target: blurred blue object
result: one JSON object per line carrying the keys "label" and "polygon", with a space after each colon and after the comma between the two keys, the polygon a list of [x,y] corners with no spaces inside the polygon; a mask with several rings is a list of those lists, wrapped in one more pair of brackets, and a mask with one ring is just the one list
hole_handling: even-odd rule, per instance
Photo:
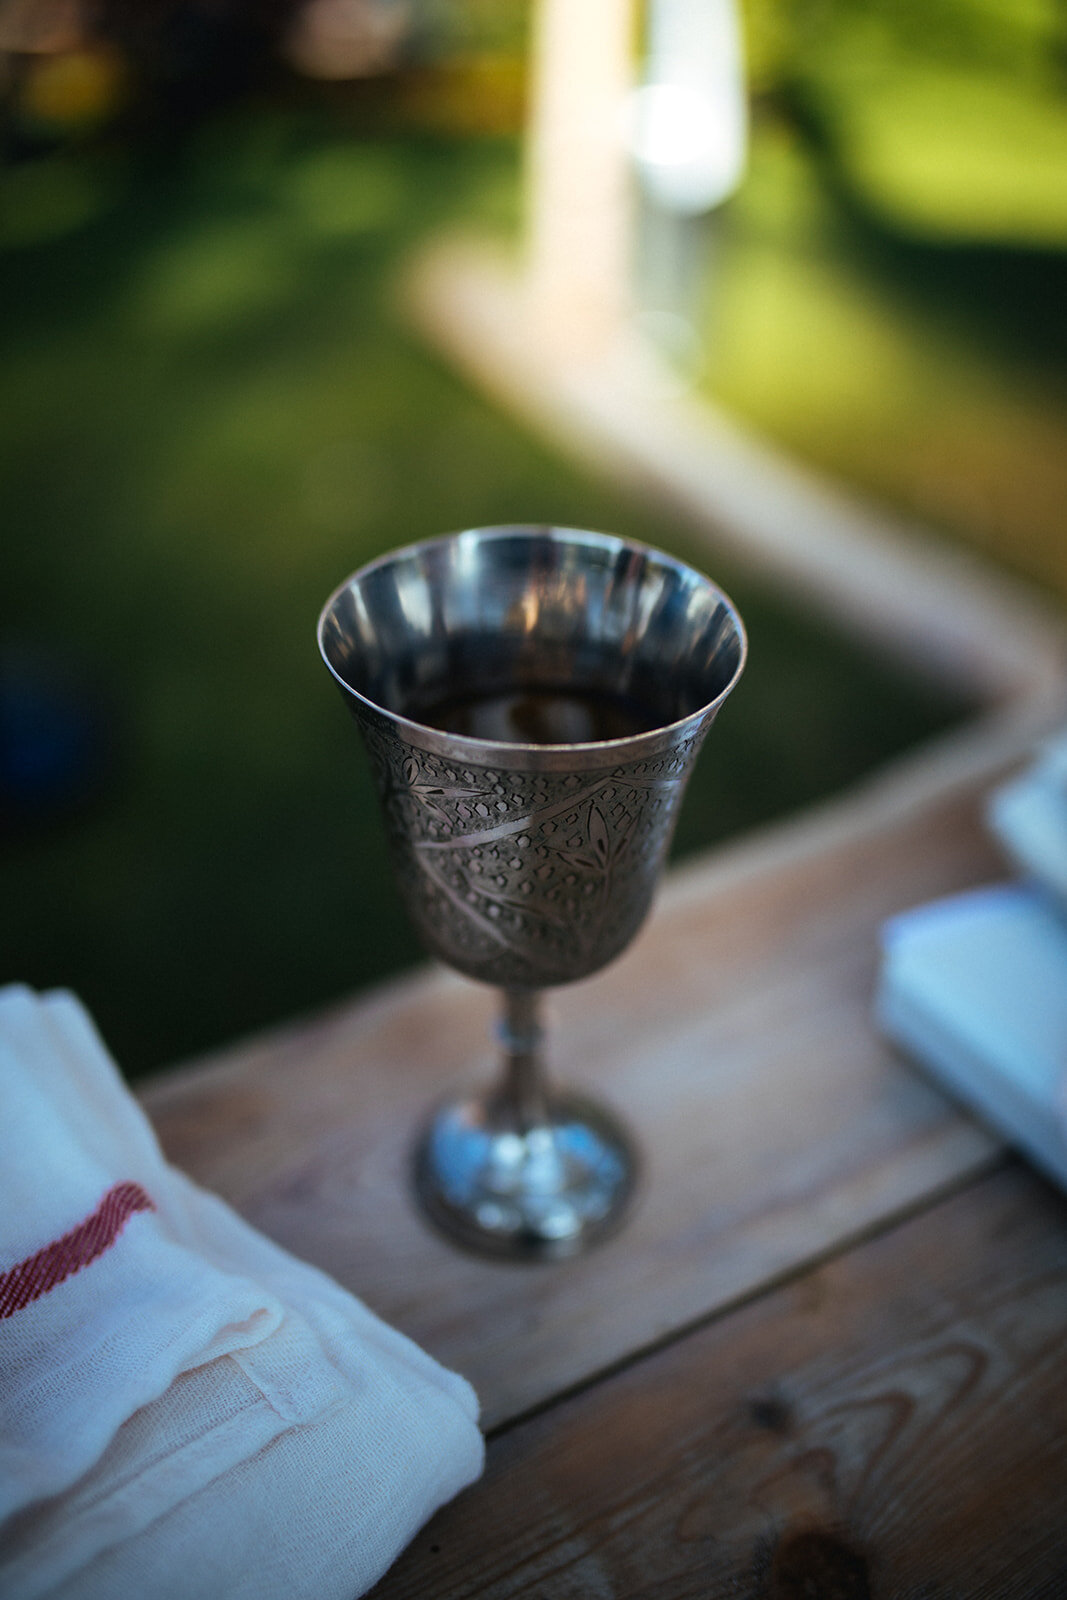
{"label": "blurred blue object", "polygon": [[1067,914],[1067,729],[1043,745],[1036,760],[1020,775],[997,789],[991,797],[987,813],[989,825],[1020,871],[1057,897]]}
{"label": "blurred blue object", "polygon": [[53,821],[79,809],[96,796],[115,763],[114,720],[100,692],[74,667],[41,651],[18,645],[0,645],[0,825],[5,831]]}

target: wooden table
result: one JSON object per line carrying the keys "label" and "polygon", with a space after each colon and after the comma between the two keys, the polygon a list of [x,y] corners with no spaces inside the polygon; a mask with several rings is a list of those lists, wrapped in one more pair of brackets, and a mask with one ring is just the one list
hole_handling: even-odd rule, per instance
{"label": "wooden table", "polygon": [[277,1239],[325,1268],[477,1386],[490,1443],[486,1476],[432,1521],[374,1592],[382,1600],[767,1596],[768,1600],[1067,1596],[1067,1203],[878,1039],[870,1018],[881,920],[897,909],[1007,872],[981,826],[981,794],[1013,756],[1012,735],[924,759],[834,806],[693,865],[670,880],[645,934],[608,972],[554,998],[553,1060],[560,1075],[606,1096],[641,1133],[648,1168],[640,1204],[627,1229],[580,1261],[537,1268],[490,1264],[458,1253],[427,1230],[410,1206],[406,1164],[413,1126],[433,1096],[489,1055],[490,995],[445,973],[429,972],[155,1082],[144,1095],[170,1156]]}

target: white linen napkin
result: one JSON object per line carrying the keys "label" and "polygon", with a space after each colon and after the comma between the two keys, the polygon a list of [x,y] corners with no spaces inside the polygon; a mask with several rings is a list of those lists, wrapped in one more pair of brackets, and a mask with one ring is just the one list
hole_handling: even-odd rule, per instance
{"label": "white linen napkin", "polygon": [[481,1472],[484,1455],[473,1391],[319,1271],[291,1257],[170,1166],[84,1011],[71,994],[0,989],[0,1159],[4,1204],[0,1209],[0,1592],[11,1600],[109,1600],[140,1593],[183,1600],[250,1596],[349,1600],[371,1587],[431,1513]]}

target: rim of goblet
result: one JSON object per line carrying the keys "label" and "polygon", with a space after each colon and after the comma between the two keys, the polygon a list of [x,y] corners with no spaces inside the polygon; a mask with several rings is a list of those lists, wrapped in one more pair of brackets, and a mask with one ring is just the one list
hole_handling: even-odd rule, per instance
{"label": "rim of goblet", "polygon": [[[458,530],[397,547],[360,566],[333,589],[319,613],[316,638],[323,662],[341,689],[379,717],[396,726],[410,744],[455,763],[465,761],[490,768],[495,764],[547,765],[572,764],[573,752],[584,752],[597,766],[655,751],[663,743],[670,744],[712,716],[736,686],[747,662],[748,638],[738,608],[722,588],[695,567],[651,545],[612,533],[546,524],[504,524]],[[681,573],[694,575],[727,612],[735,628],[739,647],[738,661],[728,681],[716,696],[684,717],[619,739],[545,743],[496,740],[449,733],[386,707],[353,686],[334,668],[325,648],[324,633],[327,620],[341,596],[374,571],[469,536],[492,542],[506,538],[560,536],[568,542],[603,548],[631,550]]]}

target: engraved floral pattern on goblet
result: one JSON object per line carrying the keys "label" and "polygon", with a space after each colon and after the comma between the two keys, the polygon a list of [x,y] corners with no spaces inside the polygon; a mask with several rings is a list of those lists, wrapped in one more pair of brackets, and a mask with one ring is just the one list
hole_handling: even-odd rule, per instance
{"label": "engraved floral pattern on goblet", "polygon": [[504,761],[493,767],[453,764],[407,743],[390,726],[363,720],[363,731],[377,781],[398,878],[408,910],[425,944],[445,961],[474,978],[506,988],[539,987],[573,981],[607,964],[628,944],[647,913],[702,729],[660,756],[598,770],[561,773],[511,772]]}

